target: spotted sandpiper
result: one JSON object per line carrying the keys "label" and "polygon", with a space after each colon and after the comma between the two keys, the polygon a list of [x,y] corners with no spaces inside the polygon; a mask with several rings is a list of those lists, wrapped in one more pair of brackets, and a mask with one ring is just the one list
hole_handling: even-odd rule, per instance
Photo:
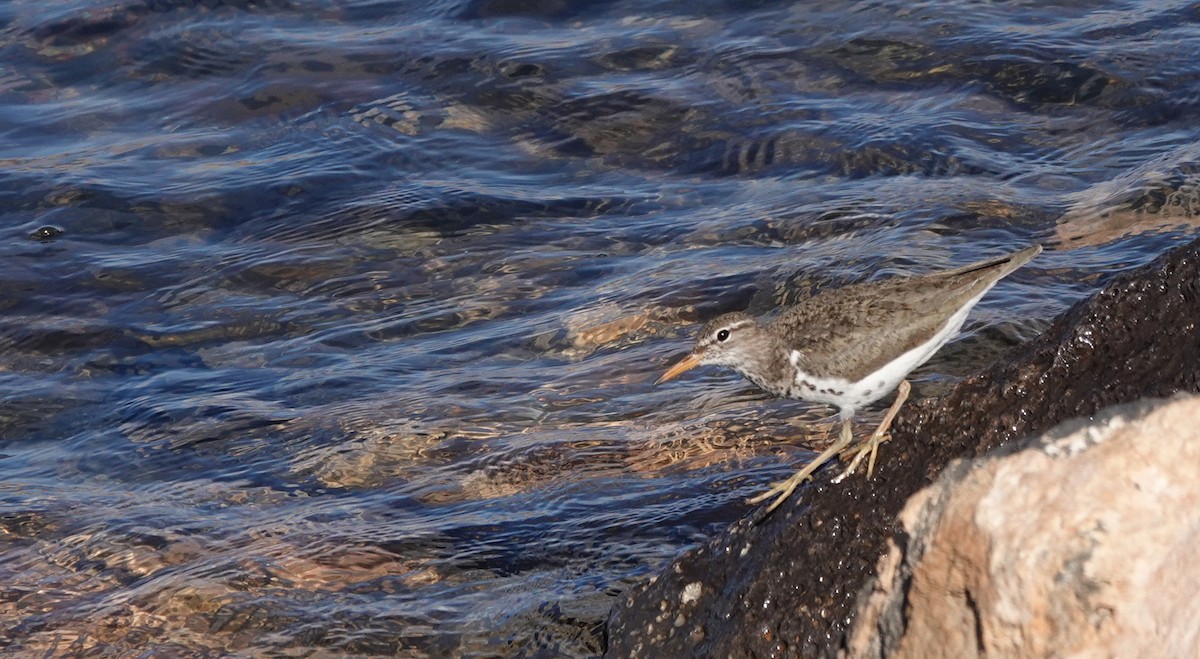
{"label": "spotted sandpiper", "polygon": [[1035,244],[1017,252],[949,270],[908,277],[898,277],[846,286],[819,293],[782,312],[774,321],[764,322],[742,312],[727,313],[712,320],[701,329],[692,352],[673,365],[655,384],[666,382],[697,366],[713,364],[731,367],[762,389],[773,395],[835,405],[842,421],[841,438],[802,469],[749,502],[757,503],[779,494],[766,512],[773,510],[823,464],[845,449],[852,441],[851,417],[859,410],[899,388],[895,401],[874,433],[857,450],[849,467],[836,481],[851,475],[864,456],[869,455],[868,479],[872,473],[879,444],[886,439],[889,426],[909,393],[908,374],[931,358],[961,328],[970,310],[997,282],[1039,254],[1042,248]]}

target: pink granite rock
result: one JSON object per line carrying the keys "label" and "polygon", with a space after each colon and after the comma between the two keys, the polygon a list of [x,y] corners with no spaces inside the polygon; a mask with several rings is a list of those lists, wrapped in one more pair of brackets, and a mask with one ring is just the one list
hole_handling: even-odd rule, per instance
{"label": "pink granite rock", "polygon": [[912,497],[899,517],[910,537],[905,547],[893,540],[880,562],[875,590],[861,600],[846,654],[855,657],[1163,657],[1200,657],[1200,573],[1196,561],[1200,544],[1200,395],[1171,401],[1124,406],[1087,425],[1067,424],[1022,451],[951,465],[937,482]]}

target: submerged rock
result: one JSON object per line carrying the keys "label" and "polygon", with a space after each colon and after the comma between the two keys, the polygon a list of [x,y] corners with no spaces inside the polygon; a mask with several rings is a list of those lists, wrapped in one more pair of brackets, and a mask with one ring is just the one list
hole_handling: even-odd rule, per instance
{"label": "submerged rock", "polygon": [[1098,293],[1063,316],[1041,336],[979,374],[962,381],[946,397],[904,407],[893,429],[893,440],[884,446],[874,480],[856,477],[836,486],[829,482],[836,470],[826,469],[769,517],[750,516],[702,546],[683,554],[656,577],[632,588],[614,606],[608,625],[609,656],[833,657],[845,650],[858,595],[871,589],[879,561],[891,544],[905,544],[896,518],[910,496],[932,483],[951,460],[977,456],[1043,432],[1066,420],[1088,416],[1115,404],[1200,390],[1200,240],[1173,250],[1146,266],[1115,277]]}
{"label": "submerged rock", "polygon": [[853,657],[1047,657],[1054,656],[1171,657],[1200,656],[1200,613],[1195,606],[1200,578],[1189,561],[1200,538],[1200,483],[1195,476],[1200,457],[1200,396],[1180,400],[1129,404],[1088,425],[1074,422],[1033,441],[1029,450],[954,463],[933,485],[912,496],[900,517],[908,540],[890,543],[888,555],[880,561],[875,591],[859,605],[848,654]]}

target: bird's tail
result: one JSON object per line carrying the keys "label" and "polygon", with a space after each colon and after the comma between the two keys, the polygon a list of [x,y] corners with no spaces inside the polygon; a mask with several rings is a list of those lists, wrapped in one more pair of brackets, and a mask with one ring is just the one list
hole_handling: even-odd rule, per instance
{"label": "bird's tail", "polygon": [[971,264],[952,270],[943,271],[937,274],[942,277],[954,277],[978,271],[994,269],[992,276],[993,281],[997,281],[1020,267],[1038,255],[1043,250],[1040,244],[1034,244],[1024,249],[1010,254],[989,259]]}

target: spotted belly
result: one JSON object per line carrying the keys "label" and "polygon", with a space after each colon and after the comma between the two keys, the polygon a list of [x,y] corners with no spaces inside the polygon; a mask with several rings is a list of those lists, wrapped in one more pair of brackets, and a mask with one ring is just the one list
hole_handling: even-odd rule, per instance
{"label": "spotted belly", "polygon": [[840,377],[820,376],[806,372],[801,368],[804,358],[800,351],[793,350],[788,354],[793,376],[786,392],[787,397],[834,405],[840,408],[844,416],[853,415],[857,410],[882,398],[894,390],[908,375],[912,370],[923,364],[960,329],[971,307],[982,297],[982,292],[950,317],[942,327],[925,342],[897,356],[877,370],[854,382]]}
{"label": "spotted belly", "polygon": [[833,405],[850,414],[885,396],[896,388],[904,377],[896,378],[883,377],[873,374],[862,381],[854,382],[841,378],[820,377],[798,371],[785,396],[808,401]]}

